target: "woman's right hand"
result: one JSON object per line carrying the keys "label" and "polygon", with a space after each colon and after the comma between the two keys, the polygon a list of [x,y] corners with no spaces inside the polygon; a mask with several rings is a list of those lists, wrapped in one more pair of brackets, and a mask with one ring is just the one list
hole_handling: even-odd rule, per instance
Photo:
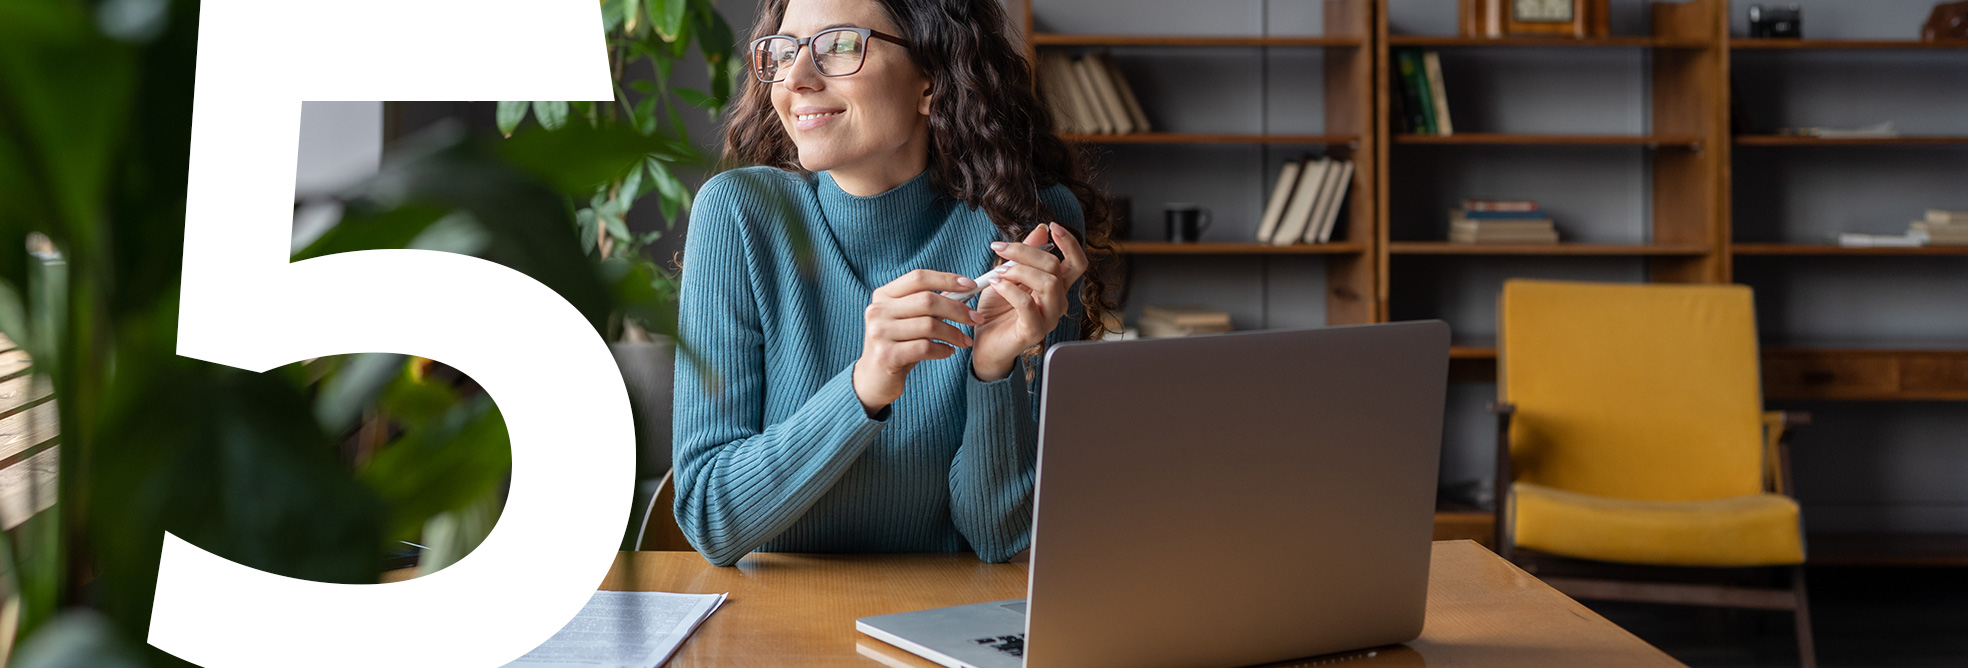
{"label": "woman's right hand", "polygon": [[938,293],[972,290],[976,285],[971,278],[950,273],[916,269],[877,289],[864,313],[864,346],[853,372],[853,388],[868,414],[872,416],[901,396],[907,374],[919,363],[925,360],[949,358],[961,347],[971,347],[972,339],[947,321],[977,324],[982,316],[964,304]]}

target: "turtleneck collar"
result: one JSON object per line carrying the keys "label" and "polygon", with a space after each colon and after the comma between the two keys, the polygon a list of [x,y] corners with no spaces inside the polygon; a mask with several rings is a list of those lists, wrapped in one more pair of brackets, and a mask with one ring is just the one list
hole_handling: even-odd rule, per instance
{"label": "turtleneck collar", "polygon": [[829,226],[850,262],[859,270],[879,269],[910,260],[937,231],[949,212],[931,183],[928,169],[912,179],[887,191],[867,197],[854,196],[842,190],[828,171],[817,172],[818,202]]}

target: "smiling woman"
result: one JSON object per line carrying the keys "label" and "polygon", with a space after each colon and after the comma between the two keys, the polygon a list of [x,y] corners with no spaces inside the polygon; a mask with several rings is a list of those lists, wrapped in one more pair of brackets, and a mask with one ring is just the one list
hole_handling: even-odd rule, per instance
{"label": "smiling woman", "polygon": [[[678,363],[675,402],[676,517],[685,534],[712,563],[731,564],[750,551],[975,551],[986,561],[1003,561],[1028,546],[1036,436],[1037,357],[1046,345],[1095,335],[1111,305],[1101,267],[1110,257],[1106,200],[1087,183],[1079,156],[1057,137],[1032,92],[1032,76],[997,0],[765,0],[747,52],[752,78],[727,117],[726,162],[753,165],[720,173],[701,188],[685,247],[679,334],[696,359]],[[977,274],[998,276],[972,301],[943,295],[974,292]]]}

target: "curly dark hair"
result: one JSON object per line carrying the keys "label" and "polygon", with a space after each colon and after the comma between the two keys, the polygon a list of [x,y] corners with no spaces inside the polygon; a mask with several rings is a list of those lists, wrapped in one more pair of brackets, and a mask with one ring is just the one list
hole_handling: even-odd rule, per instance
{"label": "curly dark hair", "polygon": [[[1080,203],[1086,229],[1080,240],[1090,261],[1079,292],[1085,315],[1067,314],[1078,319],[1081,339],[1095,338],[1105,330],[1104,318],[1117,307],[1110,295],[1106,273],[1113,260],[1111,208],[1105,196],[1089,183],[1088,158],[1056,135],[1051,119],[1033,92],[1034,74],[1023,53],[1007,38],[1013,28],[998,0],[875,0],[908,41],[910,59],[929,78],[932,101],[928,124],[928,169],[932,185],[943,194],[985,212],[1006,240],[1024,238],[1031,222],[1057,220],[1029,183],[1044,187],[1063,183]],[[767,165],[804,175],[795,145],[778,118],[770,97],[770,88],[747,76],[726,117],[725,164]],[[750,40],[774,34],[783,20],[789,0],[763,0]]]}

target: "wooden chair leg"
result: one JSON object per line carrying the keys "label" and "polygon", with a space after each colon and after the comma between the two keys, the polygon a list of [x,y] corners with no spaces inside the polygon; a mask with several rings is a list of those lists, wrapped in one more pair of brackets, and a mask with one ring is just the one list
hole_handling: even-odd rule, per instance
{"label": "wooden chair leg", "polygon": [[1794,616],[1801,668],[1816,668],[1817,666],[1809,609],[1804,569],[1803,565],[1793,566],[1792,587],[1796,597],[1796,606],[1794,610]]}

